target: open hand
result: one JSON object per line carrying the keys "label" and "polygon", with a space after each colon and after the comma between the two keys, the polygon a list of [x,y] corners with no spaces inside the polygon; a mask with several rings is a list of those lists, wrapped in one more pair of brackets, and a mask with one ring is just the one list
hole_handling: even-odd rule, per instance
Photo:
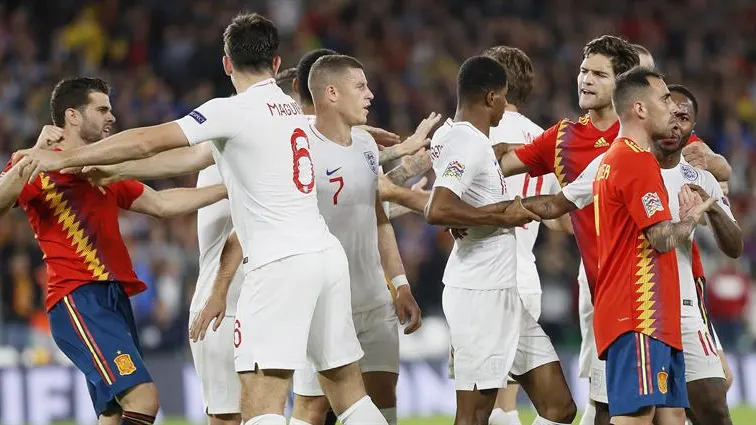
{"label": "open hand", "polygon": [[213,331],[217,331],[221,324],[225,316],[226,306],[226,300],[219,296],[215,295],[211,295],[207,300],[202,310],[195,317],[190,327],[190,339],[194,342],[204,339],[209,323],[214,320],[213,327]]}

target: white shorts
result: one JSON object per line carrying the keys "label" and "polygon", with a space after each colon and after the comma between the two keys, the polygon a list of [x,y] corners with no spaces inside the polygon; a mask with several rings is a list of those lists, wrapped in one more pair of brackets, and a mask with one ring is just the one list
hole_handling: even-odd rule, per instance
{"label": "white shorts", "polygon": [[[392,303],[387,303],[371,310],[352,314],[358,339],[364,354],[359,363],[362,372],[382,372],[399,373],[399,337],[398,320]],[[304,396],[320,396],[324,395],[319,383],[317,374],[312,367],[295,370],[293,381],[293,393]]]}
{"label": "white shorts", "polygon": [[701,317],[686,317],[682,319],[682,337],[685,365],[685,378],[686,382],[709,378],[724,378],[724,370],[716,348],[715,340],[710,334]]}
{"label": "white shorts", "polygon": [[[189,339],[194,365],[200,381],[203,395],[203,400],[206,414],[227,414],[240,413],[241,386],[239,378],[234,369],[234,348],[233,344],[235,316],[226,316],[217,330],[208,329],[203,340],[195,342]],[[198,312],[191,312],[189,323],[191,324]]]}
{"label": "white shorts", "polygon": [[[548,336],[538,323],[534,314],[540,314],[540,294],[527,294],[520,295],[523,305],[520,316],[518,337],[515,356],[508,374],[508,381],[513,381],[512,375],[520,376],[538,367],[552,362],[559,361],[557,354]],[[450,350],[449,372],[449,378],[455,378],[454,349]],[[515,324],[509,317],[506,323],[510,325]]]}
{"label": "white shorts", "polygon": [[453,352],[453,361],[455,389],[465,391],[489,389],[506,387],[508,376],[515,358],[523,307],[516,288],[484,290],[476,290],[445,286],[442,297],[442,305],[449,327],[451,344]]}
{"label": "white shorts", "polygon": [[235,368],[237,372],[251,371],[255,368],[293,370],[305,368],[311,363],[317,370],[325,370],[349,364],[360,359],[363,354],[356,336],[351,310],[351,298],[347,258],[340,243],[322,251],[291,256],[278,260],[246,273],[239,298],[234,333],[235,357]]}
{"label": "white shorts", "polygon": [[525,311],[529,312],[533,318],[537,321],[539,320],[541,312],[541,307],[542,293],[520,293],[520,297],[522,300]]}

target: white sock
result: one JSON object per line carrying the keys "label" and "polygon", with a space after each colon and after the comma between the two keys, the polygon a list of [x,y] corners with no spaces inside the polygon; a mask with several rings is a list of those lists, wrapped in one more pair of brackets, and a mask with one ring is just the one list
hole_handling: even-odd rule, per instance
{"label": "white sock", "polygon": [[312,425],[307,422],[303,421],[292,416],[289,420],[289,425]]}
{"label": "white sock", "polygon": [[256,416],[250,419],[243,424],[245,425],[287,425],[286,419],[283,415],[271,414],[263,414],[265,415]]}
{"label": "white sock", "polygon": [[568,424],[563,424],[551,421],[546,419],[539,416],[537,416],[537,418],[533,421],[533,425],[570,425]]}
{"label": "white sock", "polygon": [[517,410],[514,410],[510,411],[504,412],[507,417],[508,423],[508,425],[522,425],[519,418],[519,413]]}
{"label": "white sock", "polygon": [[579,425],[593,425],[595,420],[596,410],[594,404],[590,402],[588,402],[585,408]]}
{"label": "white sock", "polygon": [[491,413],[489,417],[489,422],[488,420],[489,425],[509,425],[509,419],[506,413],[500,408],[494,408]]}
{"label": "white sock", "polygon": [[388,425],[387,421],[372,401],[367,395],[356,402],[340,415],[338,416],[338,420],[344,425]]}
{"label": "white sock", "polygon": [[384,408],[380,409],[381,414],[382,414],[388,423],[388,425],[398,425],[397,418],[397,411],[396,407],[391,407],[393,408]]}

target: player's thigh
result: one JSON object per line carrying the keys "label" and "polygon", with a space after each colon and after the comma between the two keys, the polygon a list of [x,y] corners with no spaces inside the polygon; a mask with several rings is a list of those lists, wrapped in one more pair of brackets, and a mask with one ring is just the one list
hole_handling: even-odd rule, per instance
{"label": "player's thigh", "polygon": [[399,333],[398,320],[393,305],[387,302],[387,303],[371,310],[354,314],[353,319],[358,339],[364,355],[360,360],[360,367],[363,373],[370,372],[385,372],[399,374]]}
{"label": "player's thigh", "polygon": [[[204,339],[195,342],[190,340],[190,344],[194,365],[200,381],[206,413],[215,415],[224,414],[240,413],[240,404],[241,390],[239,378],[235,371],[234,362],[234,336],[235,316],[226,316],[216,331],[210,330],[206,333]],[[188,322],[193,322],[193,316]]]}
{"label": "player's thigh", "polygon": [[363,352],[358,341],[353,320],[351,305],[351,291],[348,265],[346,256],[340,244],[318,254],[313,265],[322,268],[327,272],[318,276],[322,288],[317,299],[312,319],[307,347],[308,358],[317,371],[324,371],[347,365],[356,362],[363,356]]}
{"label": "player's thigh", "polygon": [[688,396],[692,413],[691,417],[695,418],[694,423],[702,424],[721,425],[727,425],[732,424],[726,397],[726,386],[723,378],[705,378],[687,382]]}
{"label": "player's thigh", "polygon": [[685,373],[686,381],[689,382],[709,378],[718,378],[725,379],[724,370],[713,341],[706,326],[701,318],[691,319],[684,318],[682,321],[682,336],[685,361]]}
{"label": "player's thigh", "polygon": [[236,318],[234,326],[235,368],[237,372],[246,372],[261,369],[294,370],[307,367],[307,344],[316,303],[321,289],[324,271],[321,266],[317,266],[318,253],[308,253],[283,258],[246,273],[239,297]]}
{"label": "player's thigh", "polygon": [[443,310],[449,326],[451,344],[453,348],[454,376],[456,390],[463,391],[504,388],[516,353],[519,336],[522,305],[515,288],[496,290],[474,290],[445,286],[442,298]]}
{"label": "player's thigh", "polygon": [[153,382],[132,335],[133,331],[127,318],[117,308],[120,302],[117,283],[94,283],[80,287],[65,297],[51,309],[49,315],[52,335],[56,343],[61,350],[87,378],[94,407],[98,414],[116,408],[116,397],[141,384]]}
{"label": "player's thigh", "polygon": [[683,354],[660,341],[636,332],[627,332],[616,339],[608,348],[606,364],[607,390],[611,417],[631,415],[650,407],[686,408],[688,406],[686,385],[684,379],[685,367]]}

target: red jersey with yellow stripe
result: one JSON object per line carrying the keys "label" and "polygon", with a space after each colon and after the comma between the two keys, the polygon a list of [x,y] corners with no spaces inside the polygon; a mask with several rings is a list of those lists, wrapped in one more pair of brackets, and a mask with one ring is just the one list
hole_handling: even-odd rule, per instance
{"label": "red jersey with yellow stripe", "polygon": [[[604,131],[594,128],[589,115],[585,115],[576,122],[564,119],[541,134],[530,143],[516,149],[515,154],[529,169],[529,175],[533,177],[554,173],[562,187],[574,181],[595,158],[607,151],[619,132],[619,120]],[[589,285],[593,291],[597,274],[597,261],[596,240],[593,209],[585,208],[570,213],[576,239],[584,265]]]}
{"label": "red jersey with yellow stripe", "polygon": [[[138,279],[134,272],[128,251],[121,237],[118,220],[119,209],[127,209],[143,193],[144,185],[137,181],[121,181],[105,187],[101,190],[79,176],[52,172],[40,174],[32,184],[26,184],[18,198],[17,202],[24,210],[44,256],[48,276],[46,306],[48,311],[65,296],[80,286],[96,281],[119,281],[128,295],[134,295],[146,289],[146,285]],[[5,170],[11,168],[9,163]]]}
{"label": "red jersey with yellow stripe", "polygon": [[643,230],[657,223],[671,219],[668,197],[657,160],[653,155],[629,139],[621,138],[616,140],[603,159],[594,182],[594,205],[598,246],[598,275],[594,295],[594,330],[599,357],[603,359],[608,346],[622,334],[633,331],[655,338],[676,349],[682,350],[680,318],[681,314],[679,277],[675,250],[664,253],[655,250],[646,239]]}

